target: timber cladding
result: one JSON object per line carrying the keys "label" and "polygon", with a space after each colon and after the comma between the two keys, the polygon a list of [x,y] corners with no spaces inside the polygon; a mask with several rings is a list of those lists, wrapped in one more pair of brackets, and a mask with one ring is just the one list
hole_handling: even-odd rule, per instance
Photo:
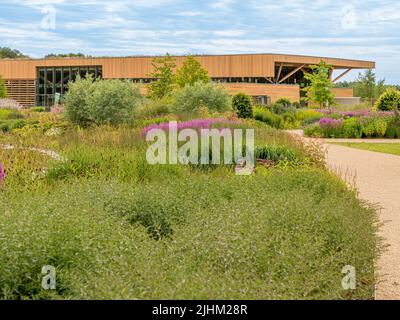
{"label": "timber cladding", "polygon": [[33,107],[35,103],[35,80],[26,79],[24,80],[5,80],[5,84],[7,89],[8,97],[16,101],[22,105],[26,107]]}
{"label": "timber cladding", "polygon": [[336,96],[334,97],[341,98],[350,98],[354,97],[354,95],[353,88],[331,88],[331,92]]}
{"label": "timber cladding", "polygon": [[[359,69],[371,69],[375,68],[375,63],[370,61],[351,60],[331,58],[299,56],[295,55],[261,54],[244,54],[240,55],[213,55],[195,56],[199,61],[209,72],[210,77],[275,77],[275,66],[280,64],[291,65],[291,66],[317,64],[322,60],[338,69],[344,69],[348,68]],[[119,58],[71,58],[61,59],[15,60],[0,60],[0,75],[6,79],[36,79],[36,68],[45,66],[52,67],[86,66],[99,65],[103,67],[103,77],[121,79],[148,78],[152,70],[152,62],[155,57],[123,57]],[[184,56],[175,57],[178,68],[185,58]]]}
{"label": "timber cladding", "polygon": [[227,89],[230,94],[235,94],[239,92],[243,92],[249,95],[254,96],[268,96],[271,102],[275,102],[277,100],[281,98],[289,98],[293,102],[300,102],[300,87],[297,85],[283,85],[261,84],[235,83],[227,83],[222,85]]}

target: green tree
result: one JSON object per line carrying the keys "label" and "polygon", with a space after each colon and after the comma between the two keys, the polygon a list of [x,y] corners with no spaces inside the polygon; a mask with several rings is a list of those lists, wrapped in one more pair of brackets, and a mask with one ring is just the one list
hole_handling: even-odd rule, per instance
{"label": "green tree", "polygon": [[160,99],[171,94],[174,90],[175,78],[174,71],[176,67],[176,63],[174,58],[168,54],[162,58],[155,58],[152,63],[153,71],[149,76],[152,78],[157,79],[151,83],[147,86],[148,90],[148,96],[153,99]]}
{"label": "green tree", "polygon": [[305,79],[309,81],[310,85],[303,90],[306,92],[308,101],[316,103],[322,108],[325,106],[334,105],[335,103],[334,99],[335,97],[331,90],[333,84],[329,77],[329,72],[333,67],[327,64],[323,60],[318,65],[314,65],[310,67],[313,72],[305,74]]}
{"label": "green tree", "polygon": [[234,111],[235,111],[239,118],[253,118],[252,98],[244,93],[239,92],[232,99],[232,104]]}
{"label": "green tree", "polygon": [[[367,70],[362,74],[360,73],[358,77],[357,81],[354,86],[354,92],[355,96],[360,97],[365,100],[369,103],[372,108],[374,100],[374,99],[378,97],[377,93],[376,77],[374,72],[371,69]],[[383,84],[384,80],[381,84],[382,86]]]}
{"label": "green tree", "polygon": [[21,58],[27,58],[29,57],[23,54],[19,51],[8,47],[0,47],[0,59],[4,59],[6,58],[10,59]]}
{"label": "green tree", "polygon": [[211,112],[223,112],[231,110],[231,100],[229,94],[225,88],[212,82],[207,83],[197,82],[191,86],[186,86],[180,90],[176,91],[174,95],[175,99],[173,107],[173,111],[178,114],[182,114],[195,113],[199,111],[201,107],[206,107]]}
{"label": "green tree", "polygon": [[175,80],[176,84],[181,88],[185,87],[187,85],[193,85],[197,82],[201,82],[206,83],[210,82],[210,78],[207,70],[203,68],[199,61],[193,56],[188,56],[183,63],[181,67],[177,70]]}
{"label": "green tree", "polygon": [[7,98],[8,94],[6,86],[4,81],[0,75],[0,98]]}
{"label": "green tree", "polygon": [[393,111],[400,110],[400,91],[399,91],[394,88],[389,88],[380,96],[375,105],[376,109],[383,111]]}

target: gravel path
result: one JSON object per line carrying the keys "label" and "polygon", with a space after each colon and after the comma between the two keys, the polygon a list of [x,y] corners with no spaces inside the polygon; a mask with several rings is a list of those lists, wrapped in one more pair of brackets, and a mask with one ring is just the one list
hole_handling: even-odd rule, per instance
{"label": "gravel path", "polygon": [[[382,208],[379,212],[380,221],[383,225],[380,230],[380,236],[384,239],[386,248],[378,262],[377,270],[378,280],[376,294],[376,299],[381,300],[395,299],[400,301],[400,156],[361,150],[337,145],[327,144],[324,142],[382,142],[379,140],[327,139],[321,141],[327,149],[327,159],[329,168],[338,174],[344,179],[355,184],[359,192],[359,198],[378,205]],[[400,143],[400,140],[384,140],[385,143]],[[301,134],[302,132],[292,130],[292,134]]]}

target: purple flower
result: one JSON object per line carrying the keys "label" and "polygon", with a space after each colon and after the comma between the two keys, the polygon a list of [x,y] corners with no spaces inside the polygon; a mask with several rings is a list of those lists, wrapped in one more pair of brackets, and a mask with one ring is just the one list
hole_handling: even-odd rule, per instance
{"label": "purple flower", "polygon": [[343,124],[343,120],[341,119],[326,118],[322,118],[318,123],[321,127],[330,128],[337,128],[342,126]]}
{"label": "purple flower", "polygon": [[1,163],[0,164],[0,183],[1,183],[5,180],[6,174]]}

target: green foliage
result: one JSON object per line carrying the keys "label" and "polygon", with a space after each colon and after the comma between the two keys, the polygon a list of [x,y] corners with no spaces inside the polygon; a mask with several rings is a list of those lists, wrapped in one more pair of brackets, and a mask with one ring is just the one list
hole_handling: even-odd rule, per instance
{"label": "green foliage", "polygon": [[0,109],[0,120],[4,120],[19,119],[23,118],[23,116],[21,112],[17,110],[11,109]]}
{"label": "green foliage", "polygon": [[[25,192],[0,192],[0,212],[7,212],[0,217],[1,248],[0,267],[2,286],[0,298],[9,299],[260,299],[372,299],[374,295],[374,262],[377,246],[374,210],[361,204],[353,193],[334,177],[322,170],[271,172],[266,176],[257,175],[249,179],[233,176],[193,176],[178,179],[171,176],[167,181],[160,180],[141,185],[93,179],[55,185],[47,189]],[[349,293],[340,286],[344,261],[357,269],[357,290]],[[57,291],[46,291],[41,288],[41,267],[52,264],[57,270]],[[156,238],[152,234],[169,236]]]}
{"label": "green foliage", "polygon": [[276,163],[283,162],[297,163],[299,161],[298,160],[294,151],[288,148],[284,145],[266,145],[262,146],[256,146],[255,151],[255,155],[256,159],[270,160]]}
{"label": "green foliage", "polygon": [[274,128],[278,129],[282,129],[284,124],[283,123],[283,118],[280,116],[264,108],[260,107],[256,107],[255,109],[254,107],[254,117],[256,120],[264,122]]}
{"label": "green foliage", "polygon": [[170,96],[166,96],[166,97],[159,99],[151,100],[153,99],[148,99],[143,101],[138,107],[135,111],[135,114],[137,118],[144,118],[160,116],[170,114],[171,112],[174,99]]}
{"label": "green foliage", "polygon": [[114,80],[103,80],[95,82],[95,83],[93,92],[88,101],[91,119],[95,124],[104,124],[117,125],[133,120],[134,111],[136,107],[142,99],[140,92],[139,87],[128,81]]}
{"label": "green foliage", "polygon": [[8,59],[23,58],[27,58],[29,57],[23,54],[19,51],[8,47],[0,47],[0,59]]}
{"label": "green foliage", "polygon": [[138,87],[127,81],[115,80],[95,80],[89,76],[85,78],[78,77],[75,82],[70,82],[69,86],[69,90],[65,98],[66,115],[72,123],[85,127],[91,124],[105,124],[116,125],[130,121],[133,119],[134,110],[142,98]]}
{"label": "green foliage", "polygon": [[5,82],[1,75],[0,76],[0,99],[3,98],[7,98],[8,96],[7,88],[5,84]]}
{"label": "green foliage", "polygon": [[253,118],[253,113],[252,98],[244,93],[237,93],[232,99],[232,103],[233,109],[236,113],[239,118]]}
{"label": "green foliage", "polygon": [[277,99],[275,103],[284,107],[284,108],[288,108],[292,106],[292,103],[290,99],[288,98],[283,97],[281,98]]}
{"label": "green foliage", "polygon": [[383,93],[379,98],[375,105],[376,109],[383,111],[391,111],[400,110],[400,91],[393,89],[389,89]]}
{"label": "green foliage", "polygon": [[176,71],[175,79],[175,83],[181,88],[185,87],[187,85],[193,85],[198,82],[206,83],[210,82],[210,78],[207,71],[194,56],[188,56],[183,62],[182,66]]}
{"label": "green foliage", "polygon": [[373,115],[361,117],[353,117],[345,119],[340,123],[336,123],[328,125],[315,124],[305,128],[305,135],[307,136],[331,138],[384,138],[382,137],[391,138],[396,138],[400,137],[400,121],[398,121],[396,116],[384,116],[377,114],[371,114]]}
{"label": "green foliage", "polygon": [[335,103],[334,98],[335,98],[334,94],[330,90],[333,86],[332,82],[329,77],[329,72],[332,68],[332,66],[328,65],[322,60],[319,65],[315,65],[310,67],[312,71],[311,73],[305,73],[304,78],[310,82],[310,86],[307,87],[303,90],[306,92],[308,100],[314,103],[317,103],[321,108],[336,104]]}
{"label": "green foliage", "polygon": [[362,138],[363,131],[363,127],[360,123],[359,119],[357,118],[350,118],[343,121],[343,137],[352,138]]}
{"label": "green foliage", "polygon": [[94,82],[95,80],[90,76],[83,78],[78,76],[75,82],[69,82],[68,88],[68,92],[65,97],[64,104],[65,102],[65,110],[67,118],[73,123],[81,126],[85,127],[91,124],[92,120],[89,102],[94,91],[95,86]]}
{"label": "green foliage", "polygon": [[373,99],[376,97],[376,77],[373,71],[371,70],[366,70],[364,74],[359,73],[358,79],[355,86],[354,87],[354,92],[355,96],[360,97],[367,100],[370,104],[372,108]]}
{"label": "green foliage", "polygon": [[370,108],[373,107],[374,100],[380,97],[386,89],[385,80],[379,80],[377,83],[375,73],[371,70],[367,70],[362,74],[360,73],[357,80],[353,85],[354,89],[354,95],[363,99],[368,104]]}
{"label": "green foliage", "polygon": [[231,109],[231,100],[229,95],[225,88],[217,84],[197,82],[192,86],[186,86],[182,89],[176,92],[174,97],[175,99],[173,107],[173,111],[178,114],[182,114],[195,113],[199,111],[201,107],[205,107],[211,112],[224,112]]}
{"label": "green foliage", "polygon": [[175,59],[168,54],[162,58],[155,58],[152,63],[153,71],[149,76],[152,78],[157,79],[148,85],[147,86],[148,92],[148,96],[153,99],[160,99],[166,96],[171,95],[174,89],[175,85],[175,79],[174,70],[176,67]]}
{"label": "green foliage", "polygon": [[311,119],[318,119],[318,120],[323,117],[322,113],[319,112],[315,110],[309,109],[302,109],[296,112],[296,119],[300,121],[303,121]]}
{"label": "green foliage", "polygon": [[[317,169],[306,160],[313,157],[313,152],[324,155],[319,147],[313,150],[301,140],[258,123],[255,136],[261,147],[256,148],[258,156],[280,163],[290,162],[310,165],[266,168],[260,165],[251,177],[236,176],[233,169],[225,167],[207,171],[187,166],[168,165],[152,166],[147,163],[145,155],[147,147],[139,131],[124,127],[94,126],[87,129],[72,128],[60,136],[45,136],[34,131],[26,135],[14,133],[0,136],[1,143],[18,146],[12,150],[0,149],[0,158],[7,175],[0,192],[0,299],[283,299],[372,299],[374,295],[374,267],[378,249],[375,210],[357,199],[356,193],[350,191],[343,182],[323,169]],[[357,290],[349,292],[341,287],[343,263],[353,265],[357,270]],[[41,268],[46,265],[55,266],[57,274],[57,290],[43,290]],[[26,147],[55,149],[63,158],[59,161]],[[243,121],[247,125],[254,127],[254,121]],[[53,116],[46,113],[35,117]]]}
{"label": "green foliage", "polygon": [[44,107],[34,107],[30,109],[32,110],[30,111],[41,113],[46,111],[46,108]]}

